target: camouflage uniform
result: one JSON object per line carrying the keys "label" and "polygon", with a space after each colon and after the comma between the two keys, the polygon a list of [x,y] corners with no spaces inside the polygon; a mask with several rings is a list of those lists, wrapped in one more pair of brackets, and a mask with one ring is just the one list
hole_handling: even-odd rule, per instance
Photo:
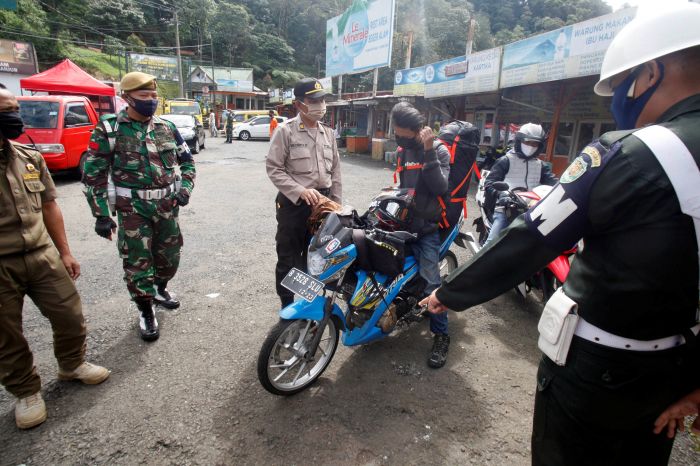
{"label": "camouflage uniform", "polygon": [[132,198],[116,195],[116,206],[119,227],[117,247],[123,260],[126,283],[132,299],[152,299],[155,294],[154,283],[165,283],[175,275],[179,264],[181,247],[183,243],[178,222],[178,207],[173,207],[174,188],[162,199],[141,199],[134,190],[166,188],[174,185],[176,178],[175,163],[179,165],[182,178],[182,190],[190,195],[194,185],[195,173],[194,161],[187,145],[173,124],[155,116],[145,123],[129,119],[125,110],[117,115],[105,115],[94,131],[90,142],[83,178],[86,188],[86,196],[94,217],[106,217],[110,216],[107,194],[108,173],[112,176],[115,186],[132,189]]}

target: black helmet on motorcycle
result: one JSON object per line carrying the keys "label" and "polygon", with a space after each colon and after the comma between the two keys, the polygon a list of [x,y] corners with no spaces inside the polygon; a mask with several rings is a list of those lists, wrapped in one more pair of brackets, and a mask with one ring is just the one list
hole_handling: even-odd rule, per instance
{"label": "black helmet on motorcycle", "polygon": [[371,201],[368,211],[368,219],[380,229],[391,231],[396,231],[407,230],[410,225],[412,218],[412,208],[415,190],[409,189],[390,188],[384,190]]}
{"label": "black helmet on motorcycle", "polygon": [[[516,132],[514,140],[514,150],[518,156],[528,159],[536,157],[544,150],[546,136],[542,126],[532,123],[526,123]],[[522,142],[538,143],[537,148],[526,144],[524,149]]]}

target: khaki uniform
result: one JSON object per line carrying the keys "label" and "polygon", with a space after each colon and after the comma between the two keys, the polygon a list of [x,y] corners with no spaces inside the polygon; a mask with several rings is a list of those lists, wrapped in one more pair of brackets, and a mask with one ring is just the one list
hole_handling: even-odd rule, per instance
{"label": "khaki uniform", "polygon": [[22,308],[25,295],[29,295],[52,326],[54,339],[54,352],[60,367],[68,372],[74,370],[84,361],[86,333],[80,299],[75,286],[50,239],[43,220],[42,203],[56,199],[55,187],[41,154],[27,146],[11,142],[0,154],[0,381],[10,393],[20,398],[31,395],[39,391],[41,384],[34,367],[32,354],[22,332]]}
{"label": "khaki uniform", "polygon": [[306,271],[306,256],[310,235],[307,226],[307,221],[311,213],[311,208],[299,198],[305,189],[313,188],[334,201],[342,204],[342,189],[339,157],[333,130],[329,127],[319,122],[316,128],[309,130],[301,120],[299,116],[279,125],[273,134],[266,162],[268,176],[279,191],[276,200],[276,216],[278,224],[276,238],[276,247],[278,259],[275,271],[277,292],[284,306],[292,302],[293,294],[279,284],[293,266]]}

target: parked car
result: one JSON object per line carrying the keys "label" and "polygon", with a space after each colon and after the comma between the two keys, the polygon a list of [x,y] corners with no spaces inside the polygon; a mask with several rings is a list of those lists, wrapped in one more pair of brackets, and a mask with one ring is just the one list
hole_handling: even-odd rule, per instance
{"label": "parked car", "polygon": [[[258,116],[233,128],[233,137],[243,140],[247,140],[255,138],[260,139],[270,139],[270,116]],[[277,123],[282,123],[288,119],[286,117],[276,116]]]}
{"label": "parked car", "polygon": [[[268,116],[270,110],[233,110],[233,124],[234,128],[239,125],[247,122],[254,118],[262,116]],[[273,114],[277,115],[277,111],[273,110]]]}
{"label": "parked car", "polygon": [[18,138],[18,142],[30,145],[35,144],[37,148],[42,154],[49,170],[53,172],[76,169],[82,171],[87,155],[87,149],[91,135],[99,120],[98,115],[88,99],[82,96],[17,96],[20,108],[20,113],[25,125],[25,133]]}
{"label": "parked car", "polygon": [[188,144],[193,154],[199,153],[201,149],[205,148],[205,131],[203,125],[198,122],[195,117],[191,115],[168,114],[166,115],[161,115],[160,117],[173,123],[177,128],[182,136]]}
{"label": "parked car", "polygon": [[201,108],[198,102],[194,100],[178,98],[176,99],[170,99],[165,101],[163,114],[186,115],[191,115],[195,117],[200,124],[203,124],[203,116]]}

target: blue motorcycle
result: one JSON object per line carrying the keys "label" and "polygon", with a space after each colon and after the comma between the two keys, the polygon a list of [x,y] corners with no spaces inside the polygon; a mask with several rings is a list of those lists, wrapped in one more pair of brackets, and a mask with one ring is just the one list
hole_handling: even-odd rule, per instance
{"label": "blue motorcycle", "polygon": [[[410,244],[417,237],[405,231],[386,231],[365,225],[361,228],[337,213],[329,213],[310,242],[307,260],[308,274],[293,268],[281,283],[303,298],[280,310],[280,321],[272,328],[262,346],[257,363],[259,381],[272,394],[288,396],[304,390],[319,378],[334,357],[341,331],[344,346],[362,345],[386,337],[402,324],[422,320],[423,309],[417,304],[424,296],[425,281],[420,277],[418,261],[410,254]],[[445,231],[440,251],[440,266],[442,277],[457,267],[457,258],[450,248],[455,243],[466,249],[465,235],[459,231],[463,222],[463,216],[452,229]]]}

